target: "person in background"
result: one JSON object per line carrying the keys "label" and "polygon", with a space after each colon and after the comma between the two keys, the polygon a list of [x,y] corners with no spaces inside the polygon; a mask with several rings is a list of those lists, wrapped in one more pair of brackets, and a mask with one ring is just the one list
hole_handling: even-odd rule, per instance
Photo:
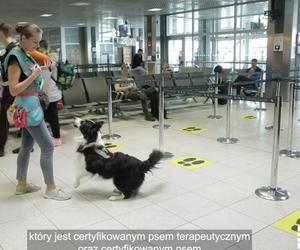
{"label": "person in background", "polygon": [[162,73],[168,73],[173,71],[171,70],[169,64],[166,62],[165,62],[162,67]]}
{"label": "person in background", "polygon": [[259,80],[261,77],[262,69],[257,66],[257,59],[252,59],[251,62],[251,67],[246,70],[246,71],[248,74],[248,78],[255,81],[255,80]]}
{"label": "person in background", "polygon": [[[35,185],[27,182],[27,175],[30,156],[30,151],[36,141],[41,150],[40,163],[46,185],[46,190],[44,196],[45,199],[62,200],[67,200],[71,198],[71,195],[58,188],[57,187],[54,181],[53,166],[53,156],[54,146],[44,120],[42,119],[38,125],[27,126],[22,129],[22,144],[18,155],[17,164],[17,181],[18,181],[15,194],[18,195],[39,191],[41,187]],[[37,95],[40,88],[43,83],[42,77],[40,75],[45,66],[41,67],[36,63],[32,57],[27,54],[27,52],[36,50],[42,37],[42,30],[35,24],[27,24],[24,26],[18,26],[16,29],[17,33],[20,33],[20,41],[19,45],[11,50],[5,59],[5,70],[7,73],[9,85],[9,90],[12,96],[17,96],[16,99],[21,95],[25,96],[34,93]],[[25,104],[27,99],[26,98],[22,100]],[[26,66],[26,71],[24,70]]]}
{"label": "person in background", "polygon": [[48,44],[46,40],[41,40],[39,46],[38,51],[48,56],[51,60],[50,69],[42,71],[42,75],[44,78],[44,91],[47,95],[49,99],[49,105],[45,111],[44,110],[45,119],[50,125],[52,133],[54,146],[58,146],[62,145],[61,137],[60,132],[60,128],[58,114],[57,104],[62,98],[62,94],[61,90],[57,87],[56,83],[57,75],[57,68],[55,64],[55,58],[49,51]]}
{"label": "person in background", "polygon": [[6,47],[3,54],[1,56],[0,54],[1,69],[1,73],[2,79],[1,84],[3,88],[2,89],[2,95],[0,113],[0,157],[3,157],[5,154],[5,146],[7,141],[9,129],[9,125],[7,117],[7,111],[9,107],[13,102],[14,101],[14,97],[10,94],[8,85],[8,81],[6,73],[5,73],[3,65],[5,58],[11,49],[18,45],[16,41],[12,36],[13,29],[12,26],[6,23],[1,23],[0,26],[0,42],[4,44]]}
{"label": "person in background", "polygon": [[116,92],[122,93],[122,95],[117,95],[123,97],[123,95],[125,99],[129,99],[137,101],[137,100],[141,100],[142,106],[143,111],[145,116],[145,120],[150,121],[155,121],[155,119],[151,113],[149,113],[148,109],[148,105],[147,101],[150,100],[150,104],[151,108],[153,105],[152,101],[156,101],[155,96],[157,93],[156,89],[152,87],[139,89],[136,87],[135,83],[125,83],[127,82],[122,83],[122,80],[133,80],[132,78],[128,78],[128,66],[124,64],[122,64],[121,69],[121,76],[119,80],[118,78],[119,83],[114,84],[114,88]]}
{"label": "person in background", "polygon": [[262,76],[262,69],[257,66],[257,59],[252,59],[251,62],[251,67],[246,70],[246,74],[248,75],[239,75],[235,81],[236,82],[241,82],[245,81],[245,82],[249,81],[253,81],[257,82],[257,83],[246,84],[242,85],[237,85],[237,95],[240,95],[241,89],[243,87],[249,87],[256,88],[259,86],[257,81],[261,80]]}
{"label": "person in background", "polygon": [[137,53],[134,56],[132,62],[132,66],[131,64],[132,69],[137,69],[135,68],[140,67],[144,68],[143,55],[143,51],[142,49],[138,49]]}
{"label": "person in background", "polygon": [[[214,73],[218,73],[218,84],[223,85],[218,87],[218,94],[223,95],[227,95],[228,93],[228,87],[226,86],[224,86],[226,81],[224,79],[224,70],[222,66],[221,65],[217,65],[214,69]],[[218,99],[218,104],[223,105],[227,104],[227,99],[219,98]]]}

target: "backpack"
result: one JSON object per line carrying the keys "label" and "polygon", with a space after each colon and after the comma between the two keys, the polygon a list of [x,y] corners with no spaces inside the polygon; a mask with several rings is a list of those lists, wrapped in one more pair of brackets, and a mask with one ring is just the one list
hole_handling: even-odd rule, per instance
{"label": "backpack", "polygon": [[12,42],[8,44],[5,50],[5,53],[4,54],[0,56],[1,74],[2,79],[3,83],[7,82],[8,81],[6,73],[4,67],[4,62],[6,57],[11,50],[12,49],[17,46],[17,43],[16,42]]}
{"label": "backpack", "polygon": [[75,66],[72,64],[68,63],[58,62],[56,66],[57,66],[57,80],[52,79],[56,82],[56,83],[59,89],[64,90],[68,89],[68,88],[72,87],[75,79]]}

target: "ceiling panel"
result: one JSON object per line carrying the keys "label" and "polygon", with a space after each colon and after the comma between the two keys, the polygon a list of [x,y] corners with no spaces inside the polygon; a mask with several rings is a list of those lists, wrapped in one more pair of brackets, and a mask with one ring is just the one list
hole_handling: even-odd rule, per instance
{"label": "ceiling panel", "polygon": [[[128,21],[133,25],[139,27],[143,24],[143,16],[153,14],[147,10],[151,8],[162,8],[159,14],[168,14],[195,9],[204,8],[209,8],[222,5],[233,4],[235,1],[240,2],[250,2],[254,0],[77,0],[79,1],[71,0],[14,0],[10,1],[6,0],[0,0],[0,10],[1,22],[8,22],[12,24],[19,22],[32,22],[36,23],[42,27],[75,26],[78,24],[90,24],[94,25],[97,22],[102,20],[106,17],[117,17]],[[83,6],[79,7],[73,6],[71,4],[78,1],[90,3],[90,6]],[[47,18],[39,16],[46,13],[49,14],[53,14],[53,16]]]}

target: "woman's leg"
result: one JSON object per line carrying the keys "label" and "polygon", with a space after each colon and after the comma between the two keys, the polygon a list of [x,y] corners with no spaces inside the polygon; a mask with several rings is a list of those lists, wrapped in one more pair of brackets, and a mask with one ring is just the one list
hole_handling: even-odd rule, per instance
{"label": "woman's leg", "polygon": [[13,102],[14,101],[14,97],[11,96],[9,92],[9,88],[7,87],[3,87],[2,99],[1,100],[0,119],[0,157],[3,156],[4,156],[4,150],[7,140],[9,128],[9,124],[7,118],[7,111],[9,107]]}
{"label": "woman's leg", "polygon": [[44,121],[43,120],[39,126],[31,127],[26,128],[26,129],[37,143],[39,146],[41,150],[40,164],[42,169],[43,174],[45,183],[50,186],[55,188],[54,182],[53,167],[53,154],[54,148],[52,140],[49,132]]}
{"label": "woman's leg", "polygon": [[159,113],[159,93],[157,92],[151,92],[151,94],[148,98],[150,99],[150,104],[151,112],[154,117],[158,119]]}
{"label": "woman's leg", "polygon": [[[58,200],[67,200],[71,198],[71,195],[65,192],[61,189],[56,188],[54,181],[53,168],[53,154],[54,148],[53,144],[52,139],[44,121],[42,121],[40,125],[35,127],[30,127],[26,128],[26,136],[31,139],[31,141],[35,140],[39,146],[41,150],[40,164],[43,172],[44,180],[47,185],[47,189],[45,193],[44,198]],[[17,187],[16,194],[20,194],[28,192],[33,192],[39,190],[39,187],[32,185],[27,185],[27,188],[21,189]],[[31,148],[29,147],[23,147],[22,143],[22,148],[20,152],[26,148]],[[26,150],[28,151],[27,156],[28,156],[30,151]],[[28,164],[29,156],[27,162],[27,168]],[[29,139],[27,144],[29,145]]]}
{"label": "woman's leg", "polygon": [[45,112],[45,118],[46,120],[50,125],[53,137],[59,139],[60,137],[60,129],[58,116],[57,103],[58,102],[50,102],[49,106]]}
{"label": "woman's leg", "polygon": [[149,116],[148,113],[148,109],[147,102],[148,98],[147,97],[142,91],[138,90],[133,90],[135,91],[131,91],[127,94],[127,98],[129,99],[136,100],[140,100],[141,102],[143,111],[145,115],[145,117],[147,120]]}
{"label": "woman's leg", "polygon": [[16,177],[19,182],[19,185],[24,186],[26,186],[26,183],[28,168],[30,156],[30,152],[32,149],[34,144],[34,140],[33,138],[27,129],[28,128],[24,128],[23,130],[22,128],[22,142],[20,150],[17,159],[17,177]]}
{"label": "woman's leg", "polygon": [[[159,92],[153,87],[151,87],[144,90],[144,91],[150,101],[151,113],[156,119],[159,119]],[[164,118],[167,118],[167,112],[165,108],[164,111]]]}

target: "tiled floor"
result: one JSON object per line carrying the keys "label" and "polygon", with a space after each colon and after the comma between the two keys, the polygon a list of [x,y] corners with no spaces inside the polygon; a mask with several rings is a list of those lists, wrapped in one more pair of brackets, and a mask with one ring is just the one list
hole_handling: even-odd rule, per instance
{"label": "tiled floor", "polygon": [[[289,200],[280,202],[267,201],[259,198],[254,194],[255,189],[264,185],[269,185],[270,179],[273,138],[273,132],[263,128],[273,122],[273,105],[267,105],[268,111],[259,113],[253,110],[256,104],[247,102],[235,102],[232,109],[231,135],[240,141],[234,145],[219,144],[215,139],[225,136],[226,110],[224,105],[218,109],[223,118],[219,120],[211,120],[206,118],[212,111],[211,107],[196,107],[169,111],[170,119],[166,121],[172,127],[164,131],[164,149],[178,157],[189,155],[198,156],[211,161],[211,165],[193,170],[188,170],[174,165],[167,161],[163,161],[158,168],[148,175],[138,195],[128,200],[112,202],[106,199],[113,188],[111,181],[104,181],[95,177],[75,190],[72,186],[79,156],[75,152],[79,132],[71,126],[62,126],[63,146],[55,148],[54,169],[57,183],[73,193],[73,199],[63,202],[42,199],[43,191],[22,196],[14,196],[16,164],[16,155],[11,154],[11,149],[18,145],[18,139],[11,137],[7,146],[6,156],[0,159],[0,249],[26,249],[26,229],[162,229],[166,230],[177,229],[251,229],[253,233],[253,250],[288,250],[297,249],[297,238],[272,226],[274,222],[300,208],[300,159],[279,158],[279,187],[287,188],[293,194]],[[152,128],[153,123],[145,121],[139,113],[128,120],[114,120],[114,132],[123,136],[115,142],[122,145],[120,150],[145,160],[152,148],[158,148],[158,130]],[[44,185],[39,164],[39,150],[37,146],[32,154],[28,179],[38,185]],[[294,134],[294,148],[300,150],[300,115],[297,110],[296,114]],[[175,130],[190,124],[209,129],[199,134],[189,134]],[[282,124],[281,148],[286,147],[287,123],[287,108],[284,104]],[[229,244],[227,249],[243,250],[243,244],[238,244],[233,246]],[[249,120],[241,119],[245,115],[256,115],[257,119]],[[101,131],[107,134],[108,128],[106,123]]]}

